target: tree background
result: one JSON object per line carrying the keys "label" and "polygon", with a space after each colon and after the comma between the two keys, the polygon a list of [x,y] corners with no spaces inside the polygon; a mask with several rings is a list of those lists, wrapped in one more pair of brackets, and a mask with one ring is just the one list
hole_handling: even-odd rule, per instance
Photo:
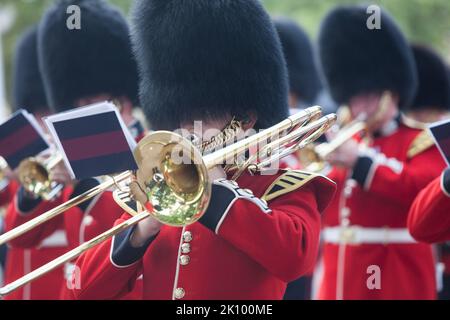
{"label": "tree background", "polygon": [[[450,0],[378,0],[369,2],[362,0],[262,0],[263,4],[273,16],[288,16],[299,22],[307,31],[314,41],[315,40],[323,17],[333,6],[340,4],[353,4],[357,3],[381,5],[392,14],[410,40],[430,45],[436,49],[450,62]],[[0,0],[0,8],[8,6],[14,9],[16,18],[14,24],[10,30],[3,35],[3,44],[5,64],[5,76],[7,97],[10,102],[13,54],[18,36],[28,27],[38,22],[43,12],[55,0]],[[132,0],[109,0],[119,6],[128,15]]]}

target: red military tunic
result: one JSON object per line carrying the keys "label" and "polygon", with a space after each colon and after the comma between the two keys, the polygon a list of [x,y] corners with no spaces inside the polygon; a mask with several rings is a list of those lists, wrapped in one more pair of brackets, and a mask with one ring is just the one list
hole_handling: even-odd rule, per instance
{"label": "red military tunic", "polygon": [[[131,248],[128,240],[132,230],[104,243],[82,255],[76,263],[81,268],[82,288],[73,292],[78,299],[117,299],[130,291],[138,274],[143,273],[144,289],[144,299],[282,299],[287,282],[298,278],[311,268],[316,258],[320,231],[320,212],[325,209],[334,193],[335,184],[323,177],[289,171],[283,174],[250,176],[244,174],[238,181],[240,188],[232,182],[225,180],[215,182],[209,208],[200,221],[184,228],[164,226],[150,244],[140,249]],[[117,223],[129,218],[126,213]]]}
{"label": "red military tunic", "polygon": [[318,295],[320,299],[434,299],[436,295],[434,261],[430,245],[416,243],[407,230],[406,225],[409,208],[417,193],[441,172],[444,163],[436,148],[432,147],[412,155],[411,150],[417,149],[420,131],[399,124],[384,134],[374,139],[365,155],[360,157],[352,172],[334,167],[329,177],[337,182],[339,194],[324,215],[322,277]]}
{"label": "red military tunic", "polygon": [[[67,251],[67,241],[64,230],[59,230],[45,239],[37,248],[29,249],[24,249],[15,247],[8,249],[5,274],[5,284],[12,282],[63,254]],[[28,284],[5,297],[5,300],[54,300],[59,298],[62,284],[64,277],[64,268],[59,268],[33,282]]]}
{"label": "red military tunic", "polygon": [[[82,210],[78,207],[74,207],[63,214],[32,230],[11,242],[13,246],[21,248],[34,248],[36,243],[40,243],[51,234],[58,230],[64,230],[67,237],[68,246],[63,253],[85,242],[112,227],[116,219],[122,215],[122,209],[114,202],[111,192],[106,191],[92,200],[86,210]],[[6,222],[7,230],[10,230],[36,217],[46,211],[68,200],[73,192],[72,188],[65,187],[62,195],[56,201],[48,202],[39,202],[30,213],[28,211],[26,215],[20,214],[16,204],[9,206]],[[71,286],[75,285],[70,278],[72,265],[67,264],[65,272],[63,267],[57,271],[61,276],[61,269],[64,271],[64,277],[59,279],[58,295],[53,297],[53,299],[71,299],[72,297],[69,290]],[[125,299],[141,299],[142,295],[141,290],[140,280],[134,291],[125,297]],[[45,290],[48,282],[36,280],[40,285],[32,286],[38,290]],[[40,262],[47,262],[52,260],[57,256],[52,256],[51,260],[40,256]]]}
{"label": "red military tunic", "polygon": [[[13,197],[18,184],[14,181],[9,181],[7,178],[0,180],[0,233],[4,231],[3,222],[6,209]],[[5,244],[0,247],[0,284],[4,284],[6,259],[7,252],[7,248]]]}
{"label": "red military tunic", "polygon": [[10,181],[6,186],[4,189],[0,190],[0,208],[7,206],[11,201],[12,200],[17,189],[18,185],[16,181]]}
{"label": "red military tunic", "polygon": [[[309,300],[311,297],[311,284],[314,271],[316,264],[317,260],[313,265],[311,269],[307,272],[300,278],[288,284],[287,288],[285,293],[284,300]],[[285,157],[280,160],[280,168],[283,169],[299,170],[304,169],[301,162],[299,153],[302,151],[298,151],[297,153],[292,154]],[[320,249],[319,252],[320,255]]]}
{"label": "red military tunic", "polygon": [[[437,243],[450,241],[450,169],[447,169],[443,174],[428,185],[424,190],[419,193],[410,210],[408,218],[408,227],[413,237],[419,241],[430,243]],[[444,278],[444,292],[439,293],[448,296],[448,288],[445,287],[450,275],[450,254],[444,249],[448,248],[443,243],[441,249],[440,262],[442,263]]]}
{"label": "red military tunic", "polygon": [[[40,266],[54,259],[67,251],[68,244],[65,231],[61,229],[57,229],[51,234],[47,235],[40,240],[38,245],[34,244],[30,249],[26,249],[17,247],[10,247],[7,254],[5,273],[5,285],[14,281]],[[64,277],[64,272],[62,267],[37,280],[31,284],[28,284],[5,297],[5,300],[47,300],[58,299],[60,292],[61,284]],[[5,219],[7,224],[11,216],[12,210],[15,206],[12,201],[18,188],[18,183],[10,184],[10,202]],[[47,207],[51,209],[51,204]]]}
{"label": "red military tunic", "polygon": [[447,169],[444,173],[429,184],[416,198],[410,210],[408,218],[408,227],[413,237],[419,241],[431,243],[450,241],[450,169]]}

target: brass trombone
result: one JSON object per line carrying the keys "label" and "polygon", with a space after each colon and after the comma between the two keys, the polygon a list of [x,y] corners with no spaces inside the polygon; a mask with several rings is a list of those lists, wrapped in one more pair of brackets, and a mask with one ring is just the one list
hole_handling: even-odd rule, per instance
{"label": "brass trombone", "polygon": [[55,182],[50,180],[50,171],[63,160],[62,156],[59,153],[55,153],[47,159],[43,161],[38,160],[37,158],[31,157],[24,160],[19,164],[18,171],[18,179],[25,190],[47,201],[53,199],[62,189],[64,186]]}
{"label": "brass trombone", "polygon": [[351,112],[347,106],[339,108],[337,121],[341,127],[337,129],[337,135],[329,142],[322,143],[318,145],[310,145],[303,150],[299,155],[300,161],[305,169],[306,171],[317,172],[323,171],[327,166],[326,158],[332,153],[346,142],[358,134],[363,133],[368,130],[371,126],[382,118],[388,110],[388,106],[392,98],[392,93],[389,91],[384,91],[381,97],[377,113],[370,119],[364,114],[359,115],[357,118],[352,120]]}
{"label": "brass trombone", "polygon": [[[99,194],[105,190],[118,185],[132,178],[134,172],[128,171],[108,179],[103,183],[68,201],[54,208],[0,236],[0,245],[8,242],[16,238],[63,213],[69,209]],[[300,126],[301,132],[304,136],[309,133],[307,124],[319,124],[319,122],[315,122],[321,115],[321,107],[311,107],[292,116],[271,128],[263,131],[259,133],[232,145],[234,148],[239,147],[236,153],[234,151],[233,158],[249,149],[248,148],[248,143],[254,141],[260,143],[267,140],[272,135],[281,133],[288,130],[292,131],[291,134],[299,131],[292,130]],[[139,189],[146,189],[145,183],[149,177],[142,175],[147,174],[154,174],[153,167],[147,168],[149,162],[152,166],[156,160],[151,158],[157,156],[162,153],[166,153],[176,146],[183,146],[180,141],[186,141],[183,139],[170,143],[164,141],[148,143],[149,139],[145,138],[139,144],[135,152],[135,156],[140,168],[137,173],[137,180],[141,182]],[[189,178],[197,177],[205,172],[195,172],[196,167],[191,165],[178,166],[168,163],[166,164],[172,172],[172,176],[183,174]],[[189,179],[177,179],[178,186],[175,184],[174,179],[169,177],[167,173],[165,177],[167,181],[166,184],[174,190],[184,189],[185,197],[193,192],[186,192],[187,187],[179,185],[183,180],[186,185],[191,183]],[[201,157],[196,153],[189,151],[192,153],[186,153],[188,160],[195,160],[199,162]],[[158,137],[162,136],[167,140],[167,132],[162,131],[151,134],[154,141]],[[148,183],[153,185],[161,174],[152,176]],[[329,120],[327,130],[337,116],[333,115],[325,119]],[[270,145],[265,146],[268,152],[272,152],[273,145],[276,141]],[[187,149],[197,150],[197,148],[192,148],[190,141],[186,148]],[[153,203],[161,203],[161,199],[153,199]],[[219,153],[215,152],[205,156],[207,158]],[[154,192],[151,197],[155,197],[160,193]],[[142,161],[146,157],[150,157],[149,161]],[[162,193],[161,183],[157,185]],[[179,136],[171,134],[172,138]],[[316,133],[312,137],[318,138]],[[321,134],[326,130],[318,132]],[[312,141],[310,136],[308,142]],[[292,147],[290,151],[295,152]],[[300,147],[304,147],[303,142]],[[229,147],[221,151],[228,150]],[[193,155],[197,155],[195,159]],[[191,169],[190,173],[187,169]],[[329,118],[332,117],[333,121]],[[302,138],[302,136],[296,138]]]}
{"label": "brass trombone", "polygon": [[[208,206],[210,198],[212,181],[208,178],[208,170],[218,165],[234,163],[233,169],[236,177],[245,170],[255,172],[289,154],[296,152],[315,140],[332,126],[336,119],[336,114],[321,117],[321,107],[310,107],[267,129],[223,148],[205,155],[190,141],[175,133],[166,131],[158,131],[150,134],[140,141],[134,153],[139,168],[136,173],[125,172],[95,188],[49,211],[0,237],[0,244],[9,241],[60,214],[72,206],[79,204],[113,185],[134,178],[128,188],[130,192],[129,198],[137,200],[138,210],[130,212],[131,218],[19,279],[0,289],[0,296],[4,296],[79,256],[84,252],[116,235],[126,229],[151,216],[164,224],[181,227],[191,224],[201,218]],[[250,149],[262,145],[265,141],[269,141],[245,162],[236,164],[236,158]],[[141,194],[135,194],[136,188]]]}
{"label": "brass trombone", "polygon": [[339,129],[337,134],[330,142],[326,142],[319,144],[315,146],[311,145],[304,149],[299,155],[300,161],[305,169],[307,171],[316,172],[320,172],[327,167],[326,157],[332,153],[346,142],[354,137],[356,134],[364,132],[366,130],[367,126],[365,122],[361,120],[355,120],[346,125]]}

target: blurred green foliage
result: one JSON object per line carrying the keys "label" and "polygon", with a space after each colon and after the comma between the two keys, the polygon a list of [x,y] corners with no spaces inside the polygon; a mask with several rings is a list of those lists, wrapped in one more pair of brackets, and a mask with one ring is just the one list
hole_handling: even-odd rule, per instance
{"label": "blurred green foliage", "polygon": [[[447,60],[450,60],[450,0],[377,0],[373,1],[355,0],[261,0],[265,6],[272,15],[277,16],[281,15],[291,17],[300,23],[315,40],[323,17],[333,6],[340,4],[353,4],[358,3],[367,4],[371,3],[383,6],[393,15],[411,41],[420,42],[431,45],[441,52]],[[4,6],[13,6],[17,15],[13,26],[3,37],[4,56],[6,67],[6,76],[7,92],[11,93],[11,72],[14,49],[17,38],[25,29],[38,21],[44,11],[54,0],[0,0],[0,8]],[[109,0],[117,5],[127,14],[133,0]]]}

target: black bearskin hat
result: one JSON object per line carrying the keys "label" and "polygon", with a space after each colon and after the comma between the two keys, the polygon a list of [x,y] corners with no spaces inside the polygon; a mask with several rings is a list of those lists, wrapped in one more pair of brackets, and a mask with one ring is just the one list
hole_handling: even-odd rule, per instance
{"label": "black bearskin hat", "polygon": [[347,104],[350,98],[358,94],[388,90],[399,95],[400,100],[399,107],[404,108],[410,104],[415,95],[417,84],[417,74],[411,48],[399,28],[389,14],[382,10],[379,29],[368,28],[368,20],[370,16],[367,12],[367,8],[363,6],[339,6],[328,14],[322,24],[319,37],[319,47],[321,63],[331,93],[335,101],[341,104]]}
{"label": "black bearskin hat", "polygon": [[[118,10],[102,0],[58,0],[45,14],[39,27],[38,38],[38,44],[40,64],[49,105],[57,111],[73,108],[76,100],[101,94],[107,94],[115,97],[126,96],[136,103],[137,99],[138,84],[137,67],[132,52],[128,23]],[[67,23],[70,16],[67,12],[68,7],[74,5],[80,9],[80,29],[68,28]]]}
{"label": "black bearskin hat", "polygon": [[178,129],[181,123],[209,118],[216,119],[226,115],[244,116],[250,111],[255,112],[258,118],[256,128],[266,128],[288,116],[288,90],[287,73],[279,39],[269,16],[258,0],[138,0],[134,6],[132,36],[141,78],[140,94],[142,107],[153,129]]}
{"label": "black bearskin hat", "polygon": [[430,107],[445,110],[450,110],[450,80],[448,72],[448,68],[446,64],[440,56],[430,48],[420,45],[413,45],[412,48],[417,67],[419,84],[416,97],[411,105],[410,109],[417,110]]}
{"label": "black bearskin hat", "polygon": [[15,51],[13,77],[13,110],[24,109],[32,113],[43,110],[47,110],[48,106],[40,72],[38,63],[37,48],[37,27],[35,26],[27,30],[20,38]]}
{"label": "black bearskin hat", "polygon": [[301,99],[309,103],[313,103],[322,88],[320,77],[314,57],[314,50],[310,40],[305,32],[298,24],[291,20],[284,18],[278,18],[273,21],[279,35],[287,65],[289,79],[290,91],[294,93]]}

